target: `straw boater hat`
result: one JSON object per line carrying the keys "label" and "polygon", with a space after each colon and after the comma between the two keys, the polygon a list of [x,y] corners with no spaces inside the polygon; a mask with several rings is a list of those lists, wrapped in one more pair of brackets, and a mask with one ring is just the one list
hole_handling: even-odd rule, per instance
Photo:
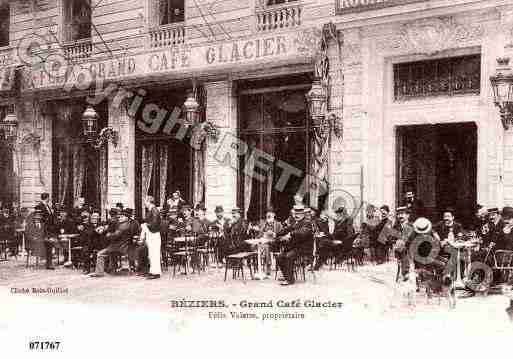
{"label": "straw boater hat", "polygon": [[493,208],[489,208],[487,212],[490,214],[493,213],[499,213],[499,209],[496,207],[491,207]]}
{"label": "straw boater hat", "polygon": [[302,205],[294,205],[293,208],[293,212],[296,213],[304,213],[305,209],[306,208]]}
{"label": "straw boater hat", "polygon": [[401,213],[405,212],[403,213],[408,213],[410,212],[408,207],[404,206],[401,206],[396,208],[396,212],[397,214]]}
{"label": "straw boater hat", "polygon": [[413,224],[414,229],[416,233],[423,234],[429,233],[431,231],[432,225],[430,221],[426,218],[422,217],[418,217]]}

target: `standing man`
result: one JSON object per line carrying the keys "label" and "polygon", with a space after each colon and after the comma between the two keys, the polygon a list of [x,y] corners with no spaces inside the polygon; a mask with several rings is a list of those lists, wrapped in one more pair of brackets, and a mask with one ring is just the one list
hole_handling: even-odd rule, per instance
{"label": "standing man", "polygon": [[227,254],[228,247],[227,242],[226,232],[229,224],[229,219],[224,216],[224,209],[221,205],[217,205],[214,212],[216,217],[210,225],[210,230],[217,234],[217,243],[215,244],[216,248],[215,248],[217,256],[217,263],[218,267],[222,267],[223,260]]}
{"label": "standing man", "polygon": [[277,263],[283,275],[284,280],[280,285],[291,285],[295,282],[293,266],[295,259],[301,254],[305,254],[312,253],[313,249],[313,239],[312,224],[305,220],[304,206],[300,205],[296,205],[293,209],[294,217],[294,224],[283,229],[278,235],[285,241],[284,252],[277,257]]}
{"label": "standing man", "polygon": [[42,217],[42,223],[44,224],[45,232],[45,237],[43,243],[44,243],[46,263],[46,269],[51,270],[55,269],[52,264],[53,245],[49,237],[54,234],[55,230],[55,214],[51,206],[49,193],[41,193],[41,201],[35,206],[35,210],[40,212]]}
{"label": "standing man", "polygon": [[423,202],[419,199],[417,199],[413,191],[408,191],[405,195],[405,202],[406,206],[410,212],[411,221],[415,221],[417,218],[426,216],[425,215],[425,210]]}
{"label": "standing man", "polygon": [[145,279],[158,279],[161,275],[161,250],[160,221],[160,213],[158,209],[155,205],[155,201],[153,196],[147,196],[145,200],[146,216],[141,233],[141,237],[145,240],[146,245],[148,249],[148,255],[150,266],[149,274]]}
{"label": "standing man", "polygon": [[487,241],[489,244],[500,245],[499,243],[503,238],[503,231],[505,224],[505,222],[501,216],[499,212],[498,208],[495,207],[488,210],[488,218],[489,216],[488,227],[489,231]]}
{"label": "standing man", "polygon": [[393,252],[400,266],[397,275],[397,279],[398,281],[401,275],[403,280],[407,280],[407,276],[409,272],[410,264],[409,248],[412,235],[414,233],[414,229],[409,219],[410,215],[408,207],[405,206],[396,208],[396,213],[397,221],[393,227],[394,231],[395,242],[393,248]]}

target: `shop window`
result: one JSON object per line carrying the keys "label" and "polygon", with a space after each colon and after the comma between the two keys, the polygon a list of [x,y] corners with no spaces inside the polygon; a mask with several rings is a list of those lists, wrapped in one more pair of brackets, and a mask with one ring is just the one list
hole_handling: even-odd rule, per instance
{"label": "shop window", "polygon": [[9,33],[10,21],[10,17],[9,4],[0,7],[0,47],[4,47],[9,46]]}
{"label": "shop window", "polygon": [[65,32],[64,36],[66,41],[76,41],[91,38],[92,16],[90,2],[87,0],[68,0],[65,2],[64,15],[64,26]]}
{"label": "shop window", "polygon": [[479,94],[480,90],[481,64],[481,55],[469,55],[464,56],[422,61],[394,64],[394,99],[397,100],[437,96],[449,96],[461,94]]}
{"label": "shop window", "polygon": [[161,26],[175,23],[184,22],[184,0],[158,0],[158,6],[159,24]]}

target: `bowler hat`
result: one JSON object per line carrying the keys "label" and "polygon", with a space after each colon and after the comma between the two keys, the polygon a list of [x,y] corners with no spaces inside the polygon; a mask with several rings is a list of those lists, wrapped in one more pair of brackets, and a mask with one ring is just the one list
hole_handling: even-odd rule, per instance
{"label": "bowler hat", "polygon": [[219,213],[224,212],[224,210],[222,206],[221,205],[217,205],[215,208],[215,213]]}
{"label": "bowler hat", "polygon": [[509,219],[513,218],[513,207],[505,206],[507,207],[504,207],[501,214],[504,219]]}
{"label": "bowler hat", "polygon": [[432,225],[430,221],[426,218],[422,217],[418,217],[413,224],[414,229],[416,233],[423,234],[429,233],[431,231]]}

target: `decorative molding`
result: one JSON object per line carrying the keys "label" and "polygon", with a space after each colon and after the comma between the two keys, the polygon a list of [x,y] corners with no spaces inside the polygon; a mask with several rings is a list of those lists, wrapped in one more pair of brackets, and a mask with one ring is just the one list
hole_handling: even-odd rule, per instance
{"label": "decorative molding", "polygon": [[481,24],[465,24],[457,23],[453,17],[436,17],[408,22],[401,25],[399,30],[393,36],[378,39],[377,44],[378,51],[387,52],[405,52],[430,56],[445,50],[467,46],[469,42],[475,41],[481,38],[484,33],[484,26]]}

